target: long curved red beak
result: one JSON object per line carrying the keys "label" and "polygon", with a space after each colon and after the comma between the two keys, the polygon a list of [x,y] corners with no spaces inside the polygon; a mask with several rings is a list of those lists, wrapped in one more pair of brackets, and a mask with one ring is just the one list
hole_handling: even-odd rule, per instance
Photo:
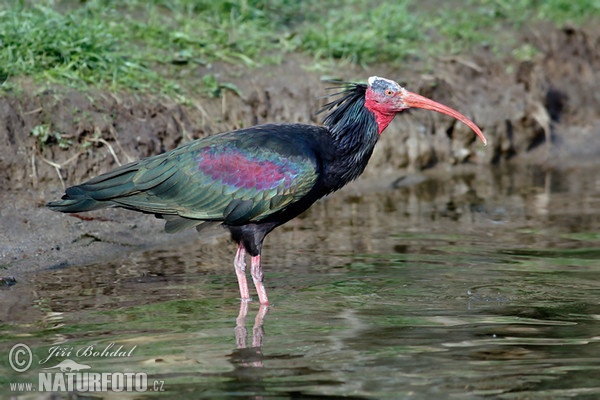
{"label": "long curved red beak", "polygon": [[403,97],[403,101],[408,107],[426,109],[434,111],[448,115],[462,122],[471,128],[477,135],[480,138],[484,145],[487,145],[487,140],[482,132],[477,125],[465,116],[453,109],[425,97],[412,92],[407,91]]}

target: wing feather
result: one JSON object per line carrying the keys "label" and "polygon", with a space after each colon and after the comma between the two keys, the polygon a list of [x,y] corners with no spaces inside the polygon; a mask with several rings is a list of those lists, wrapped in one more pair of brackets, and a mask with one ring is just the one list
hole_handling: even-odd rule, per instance
{"label": "wing feather", "polygon": [[294,142],[293,135],[277,135],[272,132],[248,129],[244,131],[237,131],[236,135],[226,134],[195,141],[164,154],[146,159],[123,167],[80,185],[96,200],[110,201],[115,205],[168,217],[170,230],[194,226],[194,221],[178,221],[176,216],[192,220],[207,220],[240,223],[259,221],[297,201],[310,192],[318,179],[319,169],[315,156],[310,149],[299,146]]}

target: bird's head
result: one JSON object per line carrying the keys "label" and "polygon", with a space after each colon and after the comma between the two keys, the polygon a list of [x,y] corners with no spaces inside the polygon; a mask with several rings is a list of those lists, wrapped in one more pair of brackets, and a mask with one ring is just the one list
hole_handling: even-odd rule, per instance
{"label": "bird's head", "polygon": [[410,108],[419,108],[431,110],[448,115],[464,123],[474,131],[484,144],[487,144],[487,140],[477,125],[460,113],[448,107],[420,95],[411,92],[400,86],[397,82],[384,78],[373,76],[368,79],[368,86],[365,95],[365,107],[374,113],[379,127],[380,135],[393,119],[396,114]]}

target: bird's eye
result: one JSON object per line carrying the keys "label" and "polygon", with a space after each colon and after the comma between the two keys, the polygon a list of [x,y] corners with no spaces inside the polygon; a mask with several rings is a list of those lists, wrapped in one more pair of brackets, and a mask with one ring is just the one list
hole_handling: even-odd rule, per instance
{"label": "bird's eye", "polygon": [[387,89],[386,91],[385,89],[385,95],[387,96],[391,96],[393,95],[393,91],[391,89]]}

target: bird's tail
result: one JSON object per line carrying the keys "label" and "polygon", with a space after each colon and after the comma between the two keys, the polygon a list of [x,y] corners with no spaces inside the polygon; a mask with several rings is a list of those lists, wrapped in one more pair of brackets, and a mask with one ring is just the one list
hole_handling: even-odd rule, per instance
{"label": "bird's tail", "polygon": [[80,185],[69,187],[66,191],[61,200],[48,203],[47,207],[54,211],[69,213],[84,212],[114,206],[116,204],[110,200],[133,193],[136,189],[132,179],[138,169],[138,163],[133,163],[121,167],[92,179]]}
{"label": "bird's tail", "polygon": [[88,196],[85,191],[77,190],[76,194],[73,189],[79,189],[76,187],[68,189],[66,194],[62,198],[61,200],[47,203],[47,207],[54,211],[66,213],[72,213],[89,211],[104,208],[110,205],[105,202],[98,201]]}

